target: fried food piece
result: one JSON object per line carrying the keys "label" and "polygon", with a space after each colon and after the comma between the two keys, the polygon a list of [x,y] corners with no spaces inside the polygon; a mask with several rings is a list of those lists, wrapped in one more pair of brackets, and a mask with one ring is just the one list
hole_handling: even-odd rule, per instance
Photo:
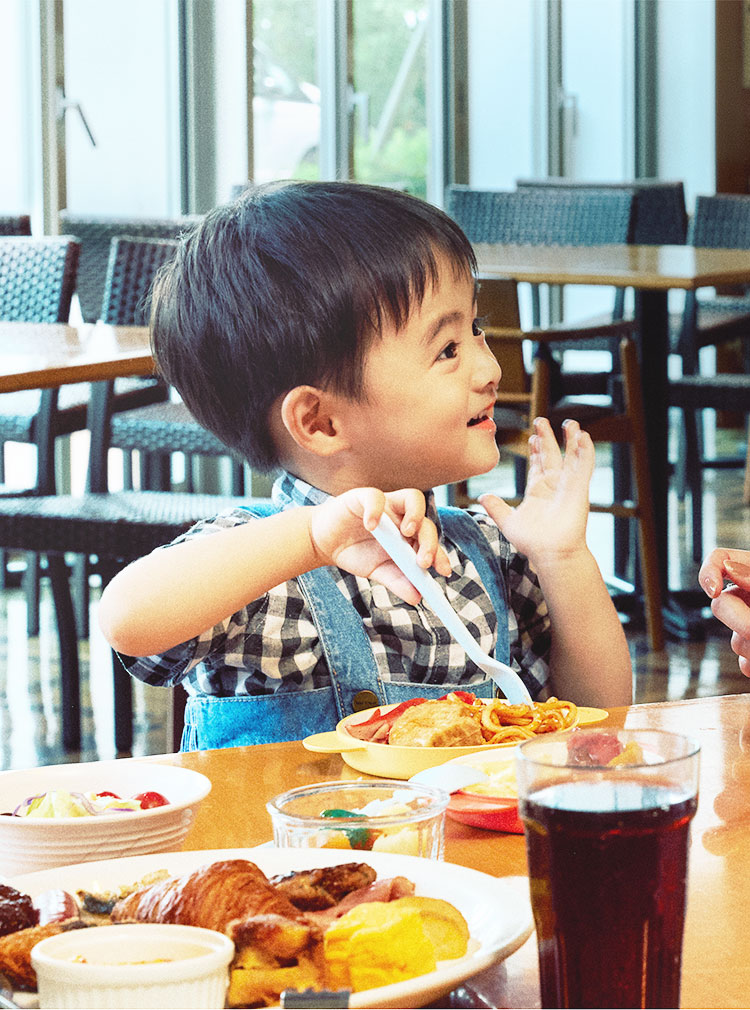
{"label": "fried food piece", "polygon": [[323,979],[322,934],[315,926],[275,915],[261,915],[231,923],[226,932],[235,944],[237,953],[230,969],[230,982],[227,997],[228,1006],[264,1006],[277,1003],[281,992],[288,988],[300,989],[320,988]]}
{"label": "fried food piece", "polygon": [[375,872],[368,864],[352,862],[328,867],[324,867],[270,877],[270,883],[299,909],[306,911],[319,910],[332,907],[348,894],[373,883],[377,877]]}
{"label": "fried food piece", "polygon": [[289,900],[272,886],[263,872],[252,862],[240,859],[219,861],[205,865],[192,872],[173,877],[127,896],[116,904],[112,911],[112,922],[142,921],[193,925],[224,932],[233,920],[264,914],[273,914],[292,919],[299,919],[302,915]]}
{"label": "fried food piece", "polygon": [[469,707],[460,702],[435,700],[426,702],[408,709],[394,722],[389,735],[389,744],[402,746],[425,747],[446,747],[483,745],[485,741],[478,721]]}
{"label": "fried food piece", "polygon": [[77,918],[68,924],[58,921],[23,929],[0,938],[0,973],[6,976],[14,988],[34,991],[37,985],[36,976],[31,964],[30,956],[32,948],[41,940],[64,931],[68,928],[84,928]]}

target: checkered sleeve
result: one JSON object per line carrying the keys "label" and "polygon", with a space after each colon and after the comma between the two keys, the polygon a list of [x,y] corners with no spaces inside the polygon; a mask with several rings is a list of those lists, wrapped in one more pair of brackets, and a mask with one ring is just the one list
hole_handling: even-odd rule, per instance
{"label": "checkered sleeve", "polygon": [[[244,635],[253,613],[264,605],[266,598],[261,598],[202,634],[179,645],[161,654],[143,657],[130,657],[120,653],[120,660],[131,675],[145,683],[154,686],[172,687],[188,678],[195,680],[198,675],[190,676],[212,654],[235,654],[239,648],[244,657],[252,643],[248,643]],[[157,549],[162,550],[198,536],[209,535],[248,521],[248,514],[240,510],[232,510],[198,523],[166,545]],[[229,693],[236,693],[237,689],[235,679]]]}

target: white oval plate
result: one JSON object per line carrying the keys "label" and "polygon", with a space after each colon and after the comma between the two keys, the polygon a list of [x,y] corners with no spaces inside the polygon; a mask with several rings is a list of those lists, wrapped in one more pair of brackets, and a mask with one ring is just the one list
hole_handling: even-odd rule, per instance
{"label": "white oval plate", "polygon": [[453,864],[416,857],[384,853],[344,853],[334,850],[277,849],[260,847],[254,849],[209,850],[166,853],[79,864],[17,876],[11,879],[12,886],[33,896],[51,888],[61,888],[72,892],[95,884],[104,888],[137,881],[147,872],[165,868],[171,873],[189,872],[204,864],[225,859],[243,858],[252,860],[268,875],[352,861],[353,854],[372,866],[380,878],[402,875],[413,881],[418,894],[445,899],[456,906],[466,919],[471,934],[470,952],[462,958],[442,962],[434,972],[394,984],[352,994],[351,1008],[416,1008],[440,998],[466,979],[507,957],[520,947],[533,930],[527,877],[498,878]]}

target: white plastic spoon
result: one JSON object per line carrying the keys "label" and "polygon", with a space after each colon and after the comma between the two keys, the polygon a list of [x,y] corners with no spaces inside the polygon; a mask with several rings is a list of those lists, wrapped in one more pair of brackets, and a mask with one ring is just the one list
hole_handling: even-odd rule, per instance
{"label": "white plastic spoon", "polygon": [[422,596],[424,600],[441,620],[472,661],[498,685],[509,702],[513,704],[532,704],[531,696],[520,678],[510,667],[484,654],[480,647],[451,606],[437,581],[426,571],[419,566],[416,554],[411,546],[403,537],[389,516],[384,513],[372,534]]}

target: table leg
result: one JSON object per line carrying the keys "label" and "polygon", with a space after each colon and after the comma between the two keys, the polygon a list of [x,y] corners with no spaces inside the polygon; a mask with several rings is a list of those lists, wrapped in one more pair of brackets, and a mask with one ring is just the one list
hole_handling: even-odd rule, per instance
{"label": "table leg", "polygon": [[[669,493],[668,414],[669,393],[668,382],[669,326],[667,291],[635,290],[635,304],[641,366],[646,433],[648,444],[659,567],[664,604],[664,620],[666,633],[681,639],[696,639],[705,635],[706,623],[700,606],[692,611],[681,605],[677,595],[670,591],[668,581],[668,497]],[[694,594],[680,594],[692,600]]]}

